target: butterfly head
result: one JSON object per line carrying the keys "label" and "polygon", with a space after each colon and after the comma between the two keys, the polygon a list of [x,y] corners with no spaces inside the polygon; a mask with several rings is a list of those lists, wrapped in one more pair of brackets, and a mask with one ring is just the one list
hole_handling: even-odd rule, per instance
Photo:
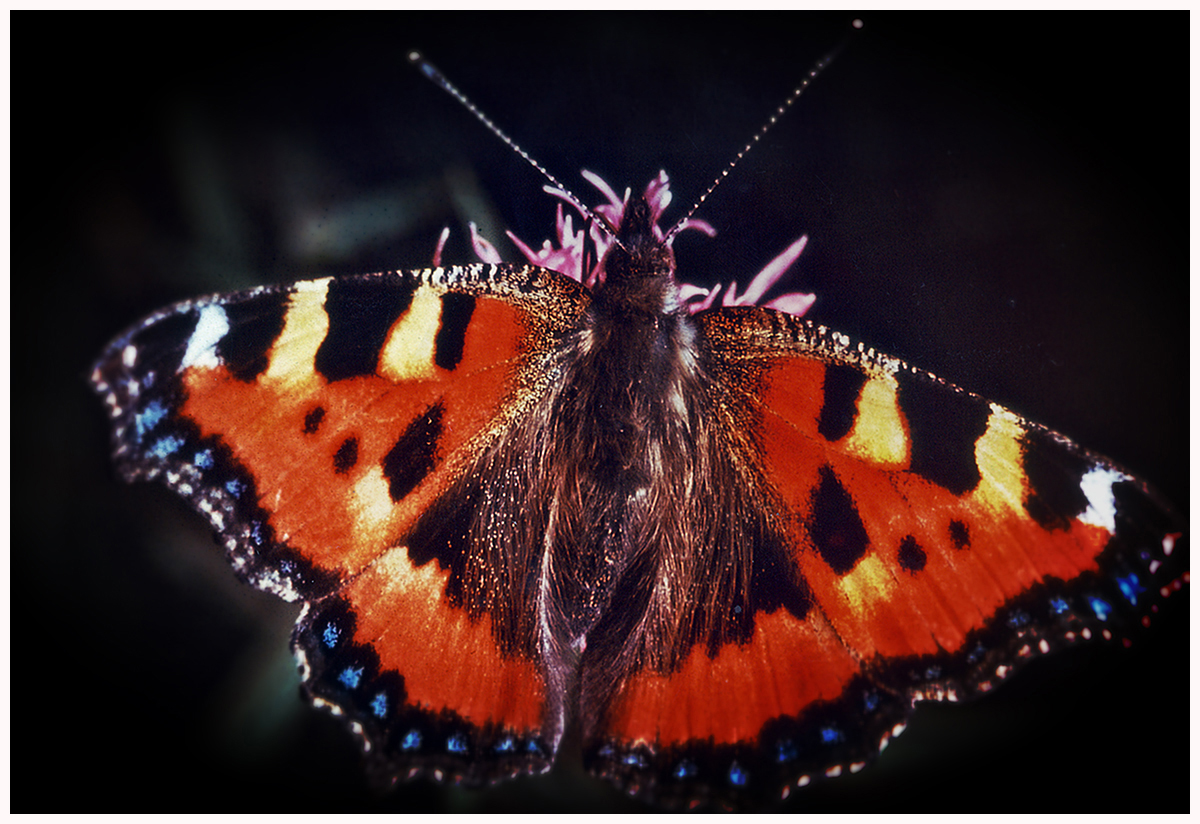
{"label": "butterfly head", "polygon": [[625,205],[614,238],[603,261],[604,280],[596,295],[598,301],[613,301],[629,308],[653,315],[678,306],[678,288],[674,280],[675,262],[673,252],[656,225],[656,211],[642,194],[629,200]]}

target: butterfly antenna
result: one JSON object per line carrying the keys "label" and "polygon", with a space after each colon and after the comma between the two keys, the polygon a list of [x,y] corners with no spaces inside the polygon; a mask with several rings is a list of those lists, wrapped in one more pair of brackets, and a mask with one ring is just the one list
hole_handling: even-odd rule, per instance
{"label": "butterfly antenna", "polygon": [[612,238],[617,245],[621,245],[607,221],[598,216],[581,202],[574,194],[496,125],[435,67],[417,51],[411,51],[408,56],[410,61],[430,80],[457,100],[489,130],[536,170],[568,199],[573,206],[590,222],[603,228]]}
{"label": "butterfly antenna", "polygon": [[[793,105],[804,91],[808,88],[818,75],[822,73],[847,44],[847,37],[831,51],[817,62],[785,101],[777,107],[768,120],[718,176],[678,223],[666,234],[665,240],[670,241],[674,235],[681,231],[693,215],[719,185],[748,153]],[[855,19],[851,25],[856,29],[862,29],[862,20]]]}

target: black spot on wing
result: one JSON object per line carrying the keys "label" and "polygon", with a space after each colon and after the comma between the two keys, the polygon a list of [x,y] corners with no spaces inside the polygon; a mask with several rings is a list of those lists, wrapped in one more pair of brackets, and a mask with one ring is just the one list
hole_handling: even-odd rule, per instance
{"label": "black spot on wing", "polygon": [[357,464],[358,458],[358,442],[357,438],[351,437],[345,440],[340,446],[334,456],[334,466],[336,474],[345,474]]}
{"label": "black spot on wing", "polygon": [[769,534],[761,537],[753,548],[751,587],[753,609],[772,613],[781,607],[799,619],[805,618],[812,603],[812,597],[807,583],[791,560],[791,553],[782,540]]}
{"label": "black spot on wing", "polygon": [[375,374],[381,349],[394,322],[410,305],[417,286],[416,281],[374,277],[366,278],[334,279],[330,282],[325,302],[325,310],[329,319],[329,330],[316,355],[314,368],[330,382]]}
{"label": "black spot on wing", "polygon": [[[178,368],[186,351],[185,347],[194,332],[199,319],[198,311],[194,310],[167,316],[137,331],[132,341],[138,350],[137,364],[131,371],[134,376],[142,377],[147,368],[154,368],[165,374],[174,374]],[[106,354],[109,359],[102,366],[110,383],[124,379],[125,366],[122,361],[123,347],[114,345]]]}
{"label": "black spot on wing", "polygon": [[1029,484],[1024,504],[1026,510],[1038,524],[1048,529],[1068,529],[1071,520],[1086,510],[1089,504],[1081,486],[1082,477],[1093,467],[1094,462],[1073,452],[1064,444],[1043,432],[1029,431],[1022,438],[1023,466]]}
{"label": "black spot on wing", "polygon": [[927,560],[926,554],[913,535],[908,535],[902,540],[897,553],[897,559],[901,568],[912,573],[919,572],[925,567]]}
{"label": "black spot on wing", "polygon": [[818,432],[829,441],[836,441],[848,434],[853,425],[856,414],[858,396],[866,382],[866,375],[859,369],[848,365],[835,363],[826,365],[822,405],[818,422]]}
{"label": "black spot on wing", "polygon": [[[1147,547],[1153,547],[1155,556],[1161,548],[1161,540],[1164,535],[1174,532],[1186,532],[1185,526],[1165,503],[1138,481],[1130,479],[1113,484],[1112,493],[1116,509],[1115,526],[1122,541],[1131,546],[1139,546],[1139,552],[1145,552]],[[1175,558],[1185,566],[1189,554],[1185,549],[1182,553],[1176,552]]]}
{"label": "black spot on wing", "polygon": [[439,367],[448,370],[456,369],[462,358],[466,332],[475,307],[475,300],[473,296],[454,293],[448,293],[441,298],[442,308],[440,325],[435,341],[434,363]]}
{"label": "black spot on wing", "polygon": [[318,430],[326,414],[326,410],[320,406],[316,406],[306,414],[304,422],[304,434],[315,434]]}
{"label": "black spot on wing", "polygon": [[958,520],[952,520],[949,525],[949,535],[956,549],[960,550],[969,548],[970,544],[970,535],[968,526],[965,522]]}
{"label": "black spot on wing", "polygon": [[[512,532],[521,530],[520,523],[527,514],[518,507],[529,498],[520,492],[523,480],[509,474],[499,477],[467,475],[425,509],[402,542],[414,567],[421,567],[435,559],[439,569],[449,571],[443,595],[446,603],[475,617],[486,611],[491,615],[493,638],[504,653],[533,657],[539,655],[533,627],[536,620],[526,607],[534,600],[540,570],[537,552],[527,554],[528,562],[514,561],[513,553],[532,546],[539,549],[538,539],[514,540]],[[510,506],[489,512],[497,498],[510,502]]]}
{"label": "black spot on wing", "polygon": [[283,330],[290,296],[285,292],[268,292],[244,301],[223,305],[229,324],[229,330],[217,344],[216,351],[218,356],[237,380],[250,383],[267,370],[270,349]]}
{"label": "black spot on wing", "polygon": [[989,410],[985,402],[940,384],[921,379],[906,370],[896,374],[899,390],[899,405],[908,423],[911,445],[910,470],[957,495],[965,494],[979,485],[980,476],[975,459],[975,441],[986,432]]}
{"label": "black spot on wing", "polygon": [[383,459],[383,472],[389,483],[389,493],[392,500],[398,502],[411,492],[432,470],[436,464],[438,443],[442,430],[443,406],[439,403],[434,405],[412,422]]}
{"label": "black spot on wing", "polygon": [[453,495],[443,496],[424,512],[404,541],[413,565],[419,567],[436,558],[441,568],[451,570],[446,586],[445,595],[452,606],[462,607],[466,599],[465,580],[466,559],[470,550],[471,529],[478,501],[477,491],[469,485],[459,485]]}
{"label": "black spot on wing", "polygon": [[820,480],[812,495],[808,529],[814,544],[827,564],[839,575],[847,574],[865,553],[869,543],[867,535],[853,501],[830,467],[825,465],[820,468]]}

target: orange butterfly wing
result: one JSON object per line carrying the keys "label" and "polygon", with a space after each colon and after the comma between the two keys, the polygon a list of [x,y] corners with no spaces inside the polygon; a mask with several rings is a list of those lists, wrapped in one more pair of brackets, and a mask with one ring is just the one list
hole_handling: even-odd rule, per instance
{"label": "orange butterfly wing", "polygon": [[[727,439],[757,503],[770,512],[785,545],[786,569],[775,567],[770,586],[755,573],[746,606],[754,617],[751,637],[730,642],[684,645],[670,666],[641,665],[625,681],[585,752],[593,770],[670,804],[707,798],[730,803],[769,802],[818,777],[859,770],[901,728],[917,700],[956,700],[990,690],[1022,662],[1083,638],[1123,636],[1148,618],[1186,570],[1178,520],[1145,483],[1053,432],[809,321],[759,309],[724,309],[696,317],[713,370],[717,408],[730,431],[749,435]],[[771,587],[792,586],[801,608],[782,608]],[[748,515],[737,506],[725,514],[736,523]]]}
{"label": "orange butterfly wing", "polygon": [[518,559],[479,578],[490,544],[452,541],[426,525],[442,499],[462,495],[465,473],[512,422],[526,415],[551,378],[545,362],[562,330],[574,326],[587,298],[578,284],[539,268],[475,266],[306,282],[185,303],[153,316],[113,343],[96,367],[92,380],[110,408],[118,463],[126,479],[161,479],[191,502],[218,529],[237,574],[257,587],[307,604],[292,640],[313,702],[348,718],[362,738],[372,769],[384,780],[418,772],[476,782],[504,774],[547,769],[561,733],[562,700],[549,695],[529,625],[500,600],[524,584]]}

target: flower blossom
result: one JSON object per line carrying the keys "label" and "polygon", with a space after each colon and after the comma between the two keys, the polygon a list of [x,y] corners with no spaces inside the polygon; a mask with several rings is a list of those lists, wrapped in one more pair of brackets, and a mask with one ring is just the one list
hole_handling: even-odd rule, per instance
{"label": "flower blossom", "polygon": [[[533,249],[510,231],[506,234],[531,263],[560,272],[592,288],[604,281],[604,259],[613,239],[605,227],[591,224],[590,239],[596,251],[595,262],[588,272],[584,272],[586,243],[583,229],[576,231],[572,215],[564,213],[563,202],[577,209],[568,193],[547,185],[544,190],[559,199],[556,215],[556,244],[550,240],[544,241],[540,249]],[[680,300],[691,314],[710,308],[719,301],[722,306],[756,305],[800,256],[808,239],[804,235],[791,244],[756,275],[742,294],[737,294],[736,283],[718,284],[708,289],[684,282],[678,282]],[[670,245],[674,237],[668,239],[657,222],[671,201],[668,177],[664,170],[645,189],[645,199],[651,210],[651,222],[655,238]],[[581,175],[602,193],[608,202],[595,206],[593,211],[613,228],[620,225],[629,192],[622,198],[598,175],[584,170]],[[798,316],[803,315],[815,300],[816,295],[794,292],[781,295],[761,305]],[[501,258],[495,247],[480,235],[472,222],[470,226],[472,246],[479,259],[486,263],[501,263]],[[717,233],[708,222],[689,218],[675,233],[693,228],[711,237]],[[438,258],[442,247],[443,238],[438,247]]]}

